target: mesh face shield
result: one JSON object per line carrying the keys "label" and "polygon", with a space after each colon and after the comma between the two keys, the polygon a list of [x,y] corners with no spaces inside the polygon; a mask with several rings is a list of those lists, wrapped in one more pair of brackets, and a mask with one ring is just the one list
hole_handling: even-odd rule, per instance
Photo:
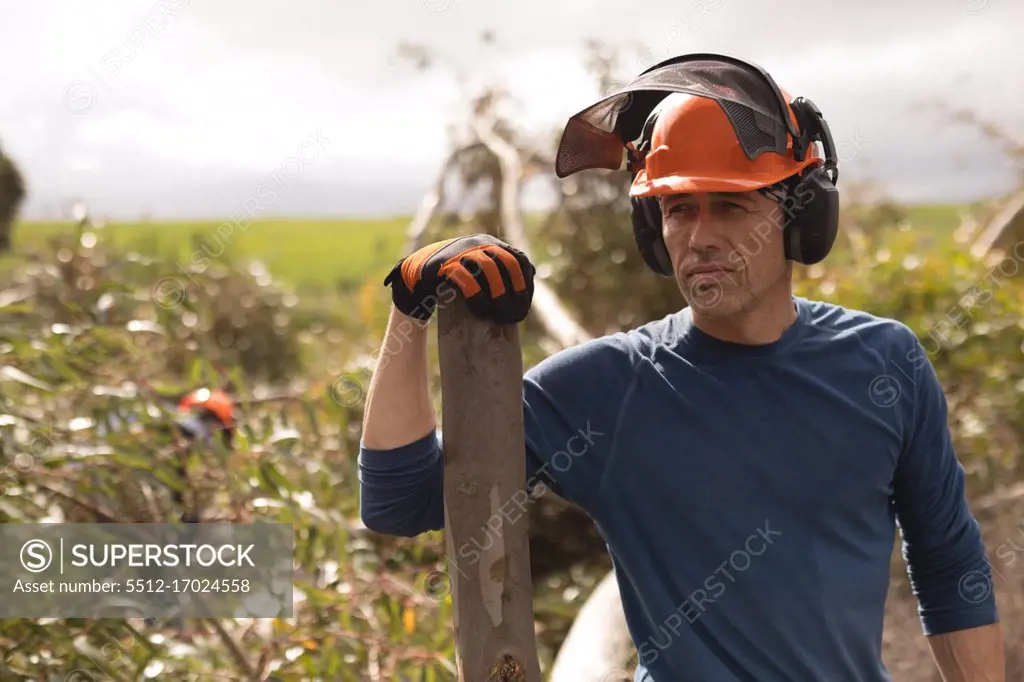
{"label": "mesh face shield", "polygon": [[744,153],[751,161],[769,150],[785,156],[789,134],[796,139],[799,133],[788,113],[787,103],[773,79],[761,67],[723,55],[699,54],[674,58],[653,66],[618,91],[598,101],[570,118],[562,134],[555,162],[556,175],[561,179],[582,170],[595,169],[618,170],[622,166],[626,145],[639,137],[644,124],[654,107],[669,94],[678,92],[715,100],[722,108],[734,129]]}

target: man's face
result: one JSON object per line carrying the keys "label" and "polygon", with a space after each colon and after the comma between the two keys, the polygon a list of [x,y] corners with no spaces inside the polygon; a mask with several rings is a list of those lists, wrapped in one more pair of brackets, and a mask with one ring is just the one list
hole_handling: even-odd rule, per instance
{"label": "man's face", "polygon": [[668,195],[661,197],[664,238],[680,290],[693,310],[707,316],[722,318],[753,310],[768,290],[791,273],[791,266],[785,258],[782,225],[784,214],[777,202],[755,191],[739,193],[704,193]]}

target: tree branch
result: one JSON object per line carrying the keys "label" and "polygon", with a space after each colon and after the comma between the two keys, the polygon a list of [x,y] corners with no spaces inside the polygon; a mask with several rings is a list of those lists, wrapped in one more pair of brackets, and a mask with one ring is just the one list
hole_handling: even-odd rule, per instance
{"label": "tree branch", "polygon": [[245,673],[246,678],[258,682],[258,680],[254,680],[256,672],[239,646],[225,629],[218,619],[214,618],[207,618],[206,621],[213,627],[222,643],[241,669]]}

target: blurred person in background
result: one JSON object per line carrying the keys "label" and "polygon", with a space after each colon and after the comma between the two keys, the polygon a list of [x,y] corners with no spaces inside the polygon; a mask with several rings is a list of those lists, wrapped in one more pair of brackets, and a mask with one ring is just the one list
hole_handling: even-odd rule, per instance
{"label": "blurred person in background", "polygon": [[[179,402],[177,407],[180,415],[175,421],[174,449],[178,458],[175,470],[185,490],[196,490],[190,485],[187,467],[190,453],[221,446],[230,451],[233,446],[236,426],[235,405],[231,398],[222,390],[204,388],[187,393]],[[202,512],[202,504],[194,495],[188,500],[180,489],[172,490],[172,500],[181,511],[181,521],[187,523],[198,523]]]}

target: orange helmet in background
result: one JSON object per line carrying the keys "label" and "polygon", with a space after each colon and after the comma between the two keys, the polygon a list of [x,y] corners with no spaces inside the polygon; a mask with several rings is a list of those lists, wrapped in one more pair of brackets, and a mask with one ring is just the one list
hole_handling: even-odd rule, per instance
{"label": "orange helmet in background", "polygon": [[[774,151],[765,151],[752,160],[747,155],[731,122],[717,101],[684,93],[673,93],[664,98],[650,114],[645,132],[649,135],[649,148],[630,188],[630,196],[638,198],[678,193],[713,192],[745,192],[769,187],[800,173],[810,166],[823,164],[824,160],[812,144],[801,162],[796,160],[792,140],[788,141],[785,157]],[[789,106],[789,115],[795,126],[798,120]],[[787,103],[790,96],[783,91]]]}
{"label": "orange helmet in background", "polygon": [[221,422],[222,426],[229,427],[234,425],[234,403],[226,393],[218,389],[211,390],[204,388],[189,393],[181,400],[178,407],[181,412],[190,412],[197,407],[206,409]]}
{"label": "orange helmet in background", "polygon": [[178,427],[191,439],[208,439],[216,432],[220,432],[226,445],[231,446],[234,440],[235,420],[235,406],[230,397],[223,390],[203,388],[190,392],[180,400],[177,407],[182,416],[176,420]]}

